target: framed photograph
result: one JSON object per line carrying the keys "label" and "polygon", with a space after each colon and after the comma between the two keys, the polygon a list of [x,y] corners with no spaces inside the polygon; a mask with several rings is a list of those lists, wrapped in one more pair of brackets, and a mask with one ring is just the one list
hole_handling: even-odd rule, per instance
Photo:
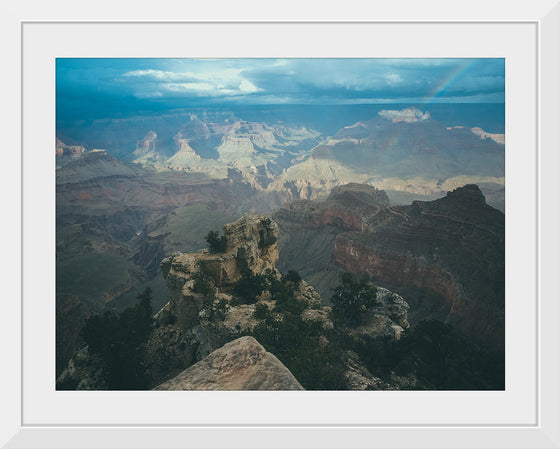
{"label": "framed photograph", "polygon": [[[20,218],[4,232],[11,237],[6,252],[10,289],[5,296],[3,399],[0,441],[6,448],[53,447],[305,447],[560,448],[560,335],[558,329],[559,211],[560,81],[560,2],[540,1],[521,6],[498,2],[463,11],[433,0],[421,12],[414,3],[359,7],[347,15],[334,6],[321,7],[321,15],[309,5],[287,9],[285,14],[233,11],[229,5],[180,6],[178,16],[153,15],[148,5],[141,5],[133,18],[125,5],[115,5],[91,21],[84,10],[75,15],[58,4],[47,12],[27,4],[3,17],[10,67],[3,76],[9,101],[4,112],[9,138],[4,191],[10,193],[10,215]],[[498,265],[489,244],[475,232],[496,233],[485,224],[469,227],[481,263],[455,262],[503,300],[501,320],[491,321],[471,303],[444,317],[474,338],[496,342],[503,357],[469,360],[469,382],[446,383],[434,374],[420,374],[411,389],[391,370],[383,389],[373,383],[357,392],[330,386],[318,362],[318,376],[294,382],[315,391],[238,391],[234,388],[185,387],[179,375],[168,382],[157,381],[157,370],[168,369],[168,358],[150,366],[151,382],[104,378],[99,389],[90,375],[85,382],[68,374],[69,363],[76,372],[75,355],[63,355],[56,335],[60,292],[91,292],[107,277],[115,280],[97,295],[115,307],[110,321],[132,303],[124,293],[161,285],[145,274],[150,270],[140,250],[125,256],[134,262],[134,289],[118,275],[124,273],[114,241],[125,226],[111,235],[76,227],[72,213],[92,195],[115,198],[124,190],[130,199],[143,187],[98,181],[97,166],[121,176],[131,170],[152,170],[160,184],[145,191],[156,205],[159,187],[167,193],[178,172],[192,183],[227,172],[226,188],[181,192],[190,199],[205,194],[220,205],[204,220],[183,205],[173,211],[175,218],[140,230],[131,225],[122,241],[159,242],[169,250],[176,222],[206,231],[233,221],[244,188],[254,188],[253,208],[285,198],[320,202],[333,190],[344,198],[363,198],[364,192],[341,190],[343,172],[361,173],[360,164],[386,165],[386,172],[365,173],[358,181],[387,190],[392,205],[374,225],[396,240],[413,212],[435,221],[443,216],[461,230],[470,222],[468,209],[450,217],[439,201],[458,192],[464,198],[485,194],[487,206],[502,217],[503,280],[485,276]],[[177,115],[188,97],[190,129],[204,129],[204,140],[161,127],[127,137],[102,120],[106,111],[119,111],[113,120],[135,124],[161,113],[163,103]],[[288,171],[303,170],[310,150],[316,159],[341,167],[325,194],[315,185],[314,195],[304,196]],[[480,176],[452,171],[475,163],[458,153],[436,158],[434,140],[452,134],[474,151],[493,155],[476,161]],[[423,143],[405,157],[365,154],[348,159],[343,150],[358,143],[373,152],[386,147],[399,154],[417,140]],[[225,226],[228,243],[221,249],[220,234],[206,234],[205,260],[228,251],[236,231]],[[213,278],[217,296],[204,313],[216,315],[229,291]],[[354,315],[343,315],[332,301],[334,327],[357,328]],[[220,345],[200,341],[193,359],[200,361]],[[121,208],[100,229],[110,229],[118,215],[125,225],[134,213]],[[161,327],[191,318],[178,310],[173,319],[158,313]],[[402,127],[432,119],[447,123],[414,131]],[[270,222],[265,220],[257,239],[259,251],[267,245]],[[261,290],[242,306],[257,318],[256,301],[264,302]],[[228,301],[250,294],[249,287],[238,280]],[[367,273],[384,287],[393,285],[380,268]],[[268,158],[279,173],[260,171],[257,158]],[[277,279],[289,286],[301,282],[296,271]],[[116,159],[96,145],[103,131]],[[296,303],[280,304],[271,292],[275,313],[284,313]],[[277,178],[295,188],[267,192]],[[110,331],[90,326],[89,343]],[[495,381],[484,377],[488,366],[506,375]],[[406,317],[400,321],[392,313],[391,330],[407,328]],[[430,251],[443,261],[449,255],[432,241]],[[251,142],[248,166],[235,165]],[[446,273],[422,275],[443,286]],[[441,317],[434,304],[421,318]],[[290,127],[289,117],[297,114],[304,126]],[[168,277],[182,256],[170,256]],[[61,250],[68,254],[78,244],[81,254],[60,258]],[[201,111],[210,103],[221,111],[214,115]],[[86,280],[80,272],[99,269],[99,274]],[[404,262],[400,258],[391,276],[400,276]],[[406,171],[407,164],[424,175],[415,178]],[[428,174],[434,167],[446,176],[432,179]],[[73,190],[72,178],[81,176],[80,181],[80,192]],[[91,253],[100,254],[97,266],[89,265]],[[313,272],[314,280],[337,274]],[[82,153],[97,165],[83,166]],[[359,259],[359,245],[346,251]],[[221,132],[234,121],[236,133]],[[254,111],[239,98],[258,103]],[[65,310],[79,310],[69,298]],[[224,104],[236,114],[223,117]],[[79,110],[80,122],[67,125]],[[297,374],[299,364],[284,363]],[[88,316],[107,309],[91,307]],[[62,204],[70,211],[65,215],[56,209]],[[455,104],[471,103],[458,113]],[[234,115],[259,119],[232,120]],[[94,236],[84,244],[79,235]],[[442,72],[436,83],[429,76]],[[398,135],[386,131],[400,126]],[[133,391],[177,389],[188,391]]]}

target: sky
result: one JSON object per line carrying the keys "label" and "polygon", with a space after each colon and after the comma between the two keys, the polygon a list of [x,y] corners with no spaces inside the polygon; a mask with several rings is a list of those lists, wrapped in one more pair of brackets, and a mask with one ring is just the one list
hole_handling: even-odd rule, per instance
{"label": "sky", "polygon": [[211,106],[244,105],[292,105],[296,104],[335,105],[398,103],[503,103],[505,96],[505,65],[503,59],[302,59],[140,59],[58,58],[56,65],[57,118],[79,117],[86,114],[113,116],[134,111]]}

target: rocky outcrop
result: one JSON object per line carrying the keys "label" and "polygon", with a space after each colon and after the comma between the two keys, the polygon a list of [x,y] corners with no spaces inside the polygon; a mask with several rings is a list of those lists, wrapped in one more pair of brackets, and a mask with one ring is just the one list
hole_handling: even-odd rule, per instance
{"label": "rocky outcrop", "polygon": [[277,225],[264,215],[248,214],[235,222],[224,226],[224,234],[227,240],[227,248],[224,253],[214,254],[207,250],[202,250],[194,254],[187,254],[177,253],[163,260],[161,264],[164,278],[167,282],[172,299],[178,299],[180,290],[195,273],[202,272],[207,273],[213,280],[217,288],[226,290],[241,278],[242,274],[248,270],[252,274],[261,274],[267,270],[274,270],[278,259],[277,236]]}
{"label": "rocky outcrop", "polygon": [[362,362],[357,354],[353,351],[345,351],[343,358],[346,369],[344,374],[346,381],[347,389],[360,391],[369,390],[410,390],[418,388],[418,380],[414,375],[400,376],[392,373],[384,380],[372,374]]}
{"label": "rocky outcrop", "polygon": [[67,145],[58,138],[56,141],[56,155],[57,159],[60,158],[67,158],[78,157],[82,155],[86,151],[84,147],[80,145]]}
{"label": "rocky outcrop", "polygon": [[151,130],[140,140],[137,141],[135,150],[132,154],[135,161],[151,153],[155,153],[157,140],[158,138],[157,133]]}
{"label": "rocky outcrop", "polygon": [[236,256],[237,265],[239,270],[248,270],[253,274],[261,274],[268,270],[275,270],[276,263],[278,259],[278,248],[276,244],[278,236],[278,229],[277,224],[264,215],[248,214],[235,222],[224,226],[224,234],[228,241],[227,251],[234,252]]}
{"label": "rocky outcrop", "polygon": [[[224,235],[227,240],[227,249],[222,253],[215,254],[206,249],[190,254],[177,253],[163,260],[162,271],[170,296],[170,302],[156,314],[156,319],[161,323],[176,322],[178,326],[191,336],[196,350],[198,360],[225,343],[247,332],[251,332],[260,320],[255,318],[256,302],[245,303],[234,300],[233,290],[237,282],[244,278],[255,276],[262,276],[280,282],[281,275],[275,267],[279,255],[277,246],[278,228],[276,223],[264,215],[248,214],[235,222],[224,226]],[[327,310],[322,310],[323,306],[319,294],[303,280],[296,285],[291,285],[295,300],[304,304],[306,309],[314,309],[316,313],[308,312],[310,319],[321,319],[326,327],[331,326]],[[269,310],[274,310],[276,302],[266,288],[259,297],[258,302],[267,306]],[[207,286],[201,290],[200,282]]]}
{"label": "rocky outcrop", "polygon": [[192,173],[203,173],[210,178],[223,179],[227,177],[228,172],[227,168],[222,162],[212,159],[203,158],[195,152],[195,151],[189,144],[187,139],[180,133],[174,137],[175,144],[180,148],[173,156],[165,161],[162,166],[173,170],[177,170]]}
{"label": "rocky outcrop", "polygon": [[[431,316],[440,319],[445,319],[451,308],[452,301],[458,295],[458,287],[454,277],[448,271],[424,258],[419,258],[410,253],[402,253],[373,247],[341,234],[336,237],[333,255],[333,263],[347,271],[356,272],[365,272],[379,283],[383,285],[390,285],[396,288],[421,291],[425,294],[421,296],[429,299],[425,299],[426,304],[421,305],[415,302],[415,306],[419,305],[431,309]],[[418,294],[411,295],[413,301]],[[417,311],[413,312],[418,316]]]}
{"label": "rocky outcrop", "polygon": [[490,133],[485,131],[479,127],[473,127],[475,128],[471,128],[471,131],[482,139],[490,139],[496,142],[496,143],[505,144],[505,134]]}
{"label": "rocky outcrop", "polygon": [[100,358],[90,353],[87,345],[80,347],[68,362],[68,364],[56,381],[56,390],[107,390],[107,385],[104,377],[103,368],[103,364]]}
{"label": "rocky outcrop", "polygon": [[[138,170],[132,166],[112,157],[106,150],[99,149],[95,149],[91,151],[77,151],[69,156],[64,155],[61,160],[57,161],[57,175],[56,180],[58,189],[59,185],[66,184],[73,184],[95,180],[99,178],[116,177],[130,177],[138,174]],[[83,149],[84,147],[77,147]]]}
{"label": "rocky outcrop", "polygon": [[389,206],[389,200],[385,192],[367,184],[350,183],[342,186],[337,186],[333,188],[326,201],[298,201],[290,204],[275,213],[274,218],[279,222],[281,227],[285,221],[291,223],[297,223],[301,228],[310,229],[326,226],[333,226],[347,230],[364,231],[367,227],[364,217],[375,214],[381,209]]}
{"label": "rocky outcrop", "polygon": [[277,236],[277,225],[264,215],[248,214],[235,222],[224,226],[224,234],[227,240],[227,248],[224,253],[214,254],[207,250],[202,250],[193,254],[177,253],[163,260],[161,265],[163,276],[166,282],[170,296],[170,303],[162,314],[171,314],[177,317],[181,326],[186,330],[199,324],[199,315],[205,295],[195,291],[195,280],[197,276],[206,276],[212,283],[219,293],[230,293],[234,285],[244,274],[261,275],[267,271],[276,271],[275,264],[278,259]]}
{"label": "rocky outcrop", "polygon": [[364,313],[362,322],[360,325],[348,330],[348,334],[362,341],[365,338],[388,338],[397,340],[400,339],[402,332],[410,327],[408,320],[408,312],[410,308],[409,304],[399,295],[393,293],[387,289],[378,286],[377,291],[377,297],[378,305],[370,311]]}
{"label": "rocky outcrop", "polygon": [[273,354],[269,353],[252,337],[246,336],[237,339],[226,344],[213,352],[172,379],[161,384],[154,390],[304,390],[292,374]]}

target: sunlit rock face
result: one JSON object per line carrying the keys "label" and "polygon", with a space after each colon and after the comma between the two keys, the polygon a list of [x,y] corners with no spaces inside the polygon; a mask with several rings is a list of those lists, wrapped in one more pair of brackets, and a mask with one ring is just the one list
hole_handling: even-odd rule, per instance
{"label": "sunlit rock face", "polygon": [[410,107],[402,110],[383,110],[378,113],[379,116],[390,120],[394,123],[402,121],[403,122],[410,123],[425,120],[431,119],[430,113],[426,111],[425,113],[418,109],[414,107]]}

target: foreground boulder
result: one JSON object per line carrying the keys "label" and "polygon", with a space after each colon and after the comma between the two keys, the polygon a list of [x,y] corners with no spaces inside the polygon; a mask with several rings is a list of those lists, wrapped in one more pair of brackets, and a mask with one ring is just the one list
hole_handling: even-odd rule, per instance
{"label": "foreground boulder", "polygon": [[213,352],[175,377],[158,386],[154,390],[304,390],[289,370],[272,354],[267,352],[253,337],[245,336],[228,343]]}

